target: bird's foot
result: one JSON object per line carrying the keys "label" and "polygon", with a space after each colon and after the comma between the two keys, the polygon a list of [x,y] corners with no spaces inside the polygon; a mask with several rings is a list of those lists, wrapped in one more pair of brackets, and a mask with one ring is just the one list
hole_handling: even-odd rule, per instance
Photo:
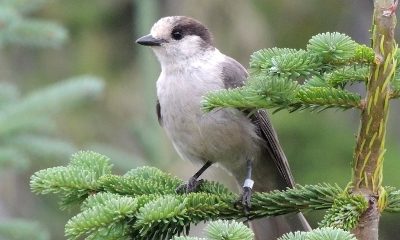
{"label": "bird's foot", "polygon": [[237,208],[242,207],[246,215],[247,214],[248,214],[250,210],[251,206],[252,188],[254,184],[254,181],[250,179],[246,179],[243,186],[243,190],[241,195],[239,199],[236,201],[235,206]]}
{"label": "bird's foot", "polygon": [[252,190],[250,187],[243,187],[243,189],[242,193],[239,198],[235,203],[235,207],[238,208],[243,208],[243,211],[246,213],[244,214],[248,214],[251,208],[251,204]]}
{"label": "bird's foot", "polygon": [[203,180],[204,179],[197,180],[196,178],[192,177],[187,181],[187,182],[179,186],[176,190],[177,193],[185,193],[196,192],[201,184],[202,184]]}

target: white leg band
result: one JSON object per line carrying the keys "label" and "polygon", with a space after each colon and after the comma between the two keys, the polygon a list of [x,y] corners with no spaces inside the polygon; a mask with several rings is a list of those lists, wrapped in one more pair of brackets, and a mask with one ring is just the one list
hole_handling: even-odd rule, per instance
{"label": "white leg band", "polygon": [[249,179],[245,179],[243,186],[243,187],[247,187],[251,189],[253,188],[254,182],[253,180]]}

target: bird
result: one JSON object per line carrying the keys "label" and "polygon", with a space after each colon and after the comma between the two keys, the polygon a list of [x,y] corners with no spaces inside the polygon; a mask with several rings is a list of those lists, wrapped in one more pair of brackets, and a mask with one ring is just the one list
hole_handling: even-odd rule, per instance
{"label": "bird", "polygon": [[[149,34],[137,39],[136,43],[150,47],[155,54],[161,66],[161,72],[156,83],[157,94],[156,109],[158,120],[181,158],[203,165],[184,186],[184,190],[188,192],[193,191],[201,184],[200,175],[213,164],[217,163],[233,175],[238,183],[243,182],[241,203],[249,208],[252,190],[266,192],[274,190],[283,190],[289,187],[294,187],[295,183],[287,160],[266,110],[259,110],[247,112],[232,108],[221,108],[205,113],[201,107],[202,97],[209,92],[240,87],[244,85],[248,77],[248,72],[241,64],[234,59],[222,53],[214,46],[212,34],[205,25],[193,18],[184,16],[168,16],[160,19],[154,23]],[[251,221],[251,226],[257,239],[276,239],[288,231],[310,230],[308,223],[301,213],[292,214]]]}

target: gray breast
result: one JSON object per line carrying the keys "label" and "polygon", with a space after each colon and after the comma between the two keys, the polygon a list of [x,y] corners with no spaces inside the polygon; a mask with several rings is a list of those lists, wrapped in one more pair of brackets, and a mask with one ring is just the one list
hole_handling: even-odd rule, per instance
{"label": "gray breast", "polygon": [[[201,111],[200,101],[203,95],[212,90],[223,89],[228,85],[234,87],[238,86],[243,83],[246,73],[236,61],[228,57],[228,63],[218,63],[211,67],[215,69],[203,69],[191,72],[190,74],[182,74],[181,78],[169,79],[159,79],[164,82],[158,85],[159,99],[161,107],[161,111],[163,126],[179,154],[184,158],[193,161],[212,161],[225,162],[230,165],[233,162],[245,162],[246,155],[258,144],[253,144],[257,137],[255,133],[254,126],[244,113],[234,109],[219,109],[209,113],[205,113]],[[237,64],[228,64],[233,61]],[[228,81],[228,79],[234,79],[233,81]]]}

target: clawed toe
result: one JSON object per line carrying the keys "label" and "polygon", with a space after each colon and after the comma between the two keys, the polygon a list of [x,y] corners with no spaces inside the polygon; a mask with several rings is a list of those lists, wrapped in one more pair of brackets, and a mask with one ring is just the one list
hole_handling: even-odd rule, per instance
{"label": "clawed toe", "polygon": [[243,187],[243,191],[240,197],[235,203],[235,207],[237,208],[242,207],[245,213],[247,214],[249,211],[251,207],[251,205],[252,189],[249,187]]}
{"label": "clawed toe", "polygon": [[203,179],[198,180],[194,178],[190,178],[187,182],[179,186],[176,190],[177,193],[185,193],[196,192],[201,184],[202,184],[203,180]]}

